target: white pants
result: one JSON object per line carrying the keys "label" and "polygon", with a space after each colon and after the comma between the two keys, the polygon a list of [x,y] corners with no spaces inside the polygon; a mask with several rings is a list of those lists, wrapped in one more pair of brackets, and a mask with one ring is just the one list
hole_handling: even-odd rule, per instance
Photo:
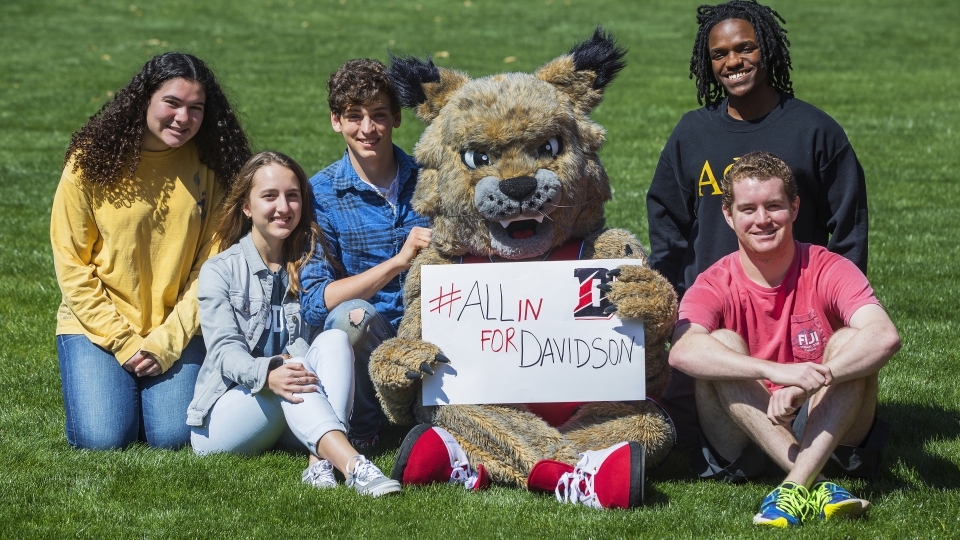
{"label": "white pants", "polygon": [[247,387],[236,385],[219,398],[210,411],[205,426],[192,428],[191,443],[197,454],[224,452],[246,454],[256,454],[272,448],[285,433],[302,443],[310,453],[316,455],[316,446],[321,437],[331,431],[345,432],[352,408],[354,388],[354,356],[345,332],[338,330],[328,330],[317,336],[305,357],[292,358],[286,363],[300,363],[319,378],[318,391],[298,394],[304,401],[296,404],[277,396],[265,386],[260,392],[253,395]]}

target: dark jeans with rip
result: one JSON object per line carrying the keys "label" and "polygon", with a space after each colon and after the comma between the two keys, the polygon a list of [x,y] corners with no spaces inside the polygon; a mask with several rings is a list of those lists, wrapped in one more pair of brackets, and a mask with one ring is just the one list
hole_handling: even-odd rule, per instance
{"label": "dark jeans with rip", "polygon": [[349,435],[351,439],[360,440],[372,438],[379,433],[383,418],[382,410],[369,373],[369,363],[372,352],[384,341],[396,335],[396,331],[387,319],[376,311],[371,304],[363,300],[350,300],[340,304],[330,312],[325,322],[324,330],[335,328],[346,332],[355,356],[355,389],[353,409],[349,424]]}

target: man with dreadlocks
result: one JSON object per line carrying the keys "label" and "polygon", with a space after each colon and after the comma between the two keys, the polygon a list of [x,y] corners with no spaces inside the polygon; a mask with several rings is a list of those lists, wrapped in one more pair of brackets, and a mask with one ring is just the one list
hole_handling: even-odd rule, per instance
{"label": "man with dreadlocks", "polygon": [[[736,236],[726,225],[721,208],[721,178],[740,157],[751,151],[769,151],[781,157],[793,170],[802,204],[793,229],[797,241],[820,245],[851,260],[865,275],[867,268],[867,202],[863,170],[842,128],[824,112],[794,97],[790,75],[791,63],[783,18],[776,11],[755,1],[733,0],[722,4],[699,6],[697,17],[699,26],[690,64],[690,77],[696,81],[698,102],[706,106],[684,115],[664,146],[647,198],[651,264],[673,284],[680,298],[700,273],[737,248]],[[671,384],[664,396],[664,403],[677,424],[679,445],[690,451],[698,446],[698,431],[692,379],[674,370]]]}

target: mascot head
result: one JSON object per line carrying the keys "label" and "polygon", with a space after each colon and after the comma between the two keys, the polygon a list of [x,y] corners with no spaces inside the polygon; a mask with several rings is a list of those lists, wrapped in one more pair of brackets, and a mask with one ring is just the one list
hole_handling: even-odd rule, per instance
{"label": "mascot head", "polygon": [[436,67],[430,59],[391,56],[389,75],[396,87],[402,105],[415,109],[417,116],[428,124],[414,151],[421,170],[413,202],[414,210],[432,219],[433,245],[445,255],[492,255],[515,260],[541,256],[572,238],[580,238],[604,226],[603,206],[611,197],[608,178],[597,154],[604,140],[604,130],[587,116],[601,101],[604,90],[622,68],[626,51],[617,45],[611,36],[598,27],[592,38],[574,46],[569,53],[551,61],[532,74],[511,73],[473,79],[460,72]]}

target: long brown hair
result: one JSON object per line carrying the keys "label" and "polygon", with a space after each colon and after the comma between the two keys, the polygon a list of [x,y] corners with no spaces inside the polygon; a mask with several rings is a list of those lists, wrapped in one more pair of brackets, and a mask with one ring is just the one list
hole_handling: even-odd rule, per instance
{"label": "long brown hair", "polygon": [[135,179],[141,155],[141,142],[146,124],[146,113],[151,97],[165,82],[175,79],[183,79],[199,83],[205,94],[204,117],[196,134],[191,140],[197,147],[200,160],[216,173],[217,180],[225,186],[229,185],[242,165],[250,156],[248,141],[233,110],[213,72],[200,59],[185,53],[169,52],[154,57],[145,64],[139,73],[77,131],[73,134],[64,158],[64,167],[74,158],[73,172],[80,171],[83,182],[105,186],[115,186],[123,180]]}
{"label": "long brown hair", "polygon": [[324,258],[329,252],[329,245],[322,230],[317,223],[313,205],[312,189],[302,168],[295,160],[280,152],[264,151],[252,156],[239,171],[223,204],[223,214],[216,233],[220,246],[224,249],[236,243],[252,230],[252,220],[243,213],[243,204],[248,203],[256,172],[267,165],[275,164],[290,170],[297,178],[302,200],[300,220],[290,235],[283,242],[282,254],[289,280],[289,290],[296,294],[301,293],[300,272],[319,247]]}

